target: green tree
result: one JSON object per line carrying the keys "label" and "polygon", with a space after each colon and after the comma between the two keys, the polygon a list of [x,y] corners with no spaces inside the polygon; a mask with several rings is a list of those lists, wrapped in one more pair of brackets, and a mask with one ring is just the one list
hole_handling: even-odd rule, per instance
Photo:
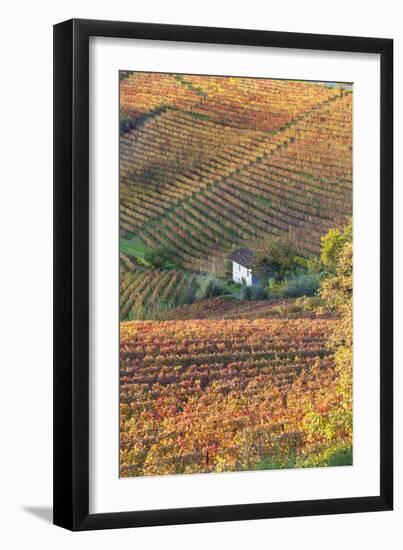
{"label": "green tree", "polygon": [[299,462],[298,466],[318,466],[344,464],[352,464],[352,428],[353,424],[352,407],[353,323],[352,314],[353,306],[352,302],[353,294],[353,255],[352,232],[351,223],[341,230],[330,230],[323,241],[324,246],[334,244],[327,249],[333,253],[329,256],[333,258],[329,265],[333,271],[322,281],[319,293],[326,307],[339,315],[339,319],[331,336],[328,345],[334,352],[334,362],[337,374],[334,403],[325,415],[312,409],[308,410],[305,419],[305,427],[306,431],[320,432],[327,441],[327,445],[305,457]]}
{"label": "green tree", "polygon": [[297,270],[304,266],[305,260],[300,254],[295,239],[290,235],[283,237],[274,237],[270,236],[264,239],[256,250],[253,267],[256,273],[265,276],[269,270],[273,271],[276,279],[281,280],[288,274]]}
{"label": "green tree", "polygon": [[336,271],[339,261],[339,256],[345,244],[352,241],[352,220],[346,226],[340,229],[338,228],[331,228],[326,235],[322,237],[321,242],[322,240],[321,262],[328,271],[333,273]]}
{"label": "green tree", "polygon": [[335,349],[335,363],[339,376],[340,385],[339,386],[340,392],[343,397],[342,404],[342,415],[346,422],[352,422],[352,370],[353,348],[353,305],[352,301],[353,297],[353,247],[352,242],[346,242],[340,252],[335,275],[324,280],[320,292],[322,298],[327,306],[335,311],[340,315],[340,319],[336,325],[329,343],[332,348]]}

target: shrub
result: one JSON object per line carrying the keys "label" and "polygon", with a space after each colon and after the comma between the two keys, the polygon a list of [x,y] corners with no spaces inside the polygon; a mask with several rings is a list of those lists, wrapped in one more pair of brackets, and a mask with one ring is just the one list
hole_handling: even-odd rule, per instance
{"label": "shrub", "polygon": [[268,295],[265,289],[261,287],[255,287],[251,286],[253,287],[244,287],[242,295],[242,299],[245,300],[251,300],[249,301],[258,300],[264,300],[268,298]]}
{"label": "shrub", "polygon": [[284,282],[279,281],[273,278],[274,279],[270,279],[267,288],[267,292],[269,297],[274,298],[278,298],[283,297]]}
{"label": "shrub", "polygon": [[177,302],[177,306],[179,306],[187,304],[191,304],[195,301],[196,297],[196,287],[194,284],[190,284],[185,290],[183,290],[178,298]]}
{"label": "shrub", "polygon": [[307,273],[290,277],[285,280],[283,290],[283,298],[296,298],[302,296],[314,296],[319,289],[320,283],[321,278],[319,274],[311,273]]}
{"label": "shrub", "polygon": [[314,296],[319,289],[321,278],[320,274],[316,273],[302,273],[304,274],[293,275],[287,278],[283,281],[278,281],[271,279],[267,288],[268,297],[287,298],[295,298],[303,296]]}
{"label": "shrub", "polygon": [[316,256],[312,256],[305,260],[305,267],[308,272],[318,274],[322,272],[322,264],[320,258]]}
{"label": "shrub", "polygon": [[320,296],[314,295],[316,296],[304,296],[300,297],[295,300],[295,305],[300,308],[301,311],[310,313],[314,312],[323,313],[325,312],[324,304]]}
{"label": "shrub", "polygon": [[299,252],[296,240],[291,234],[284,237],[274,237],[270,236],[265,238],[261,243],[255,254],[254,267],[255,271],[259,274],[265,275],[269,270],[274,271],[276,279],[283,279],[288,273],[298,271],[304,267],[304,260]]}
{"label": "shrub", "polygon": [[159,248],[154,250],[147,251],[144,255],[144,260],[148,266],[161,269],[173,269],[178,266],[175,259],[173,252],[164,247]]}
{"label": "shrub", "polygon": [[199,284],[199,287],[196,293],[196,300],[204,299],[216,297],[227,293],[227,289],[221,280],[215,277],[211,276],[207,276],[202,278]]}

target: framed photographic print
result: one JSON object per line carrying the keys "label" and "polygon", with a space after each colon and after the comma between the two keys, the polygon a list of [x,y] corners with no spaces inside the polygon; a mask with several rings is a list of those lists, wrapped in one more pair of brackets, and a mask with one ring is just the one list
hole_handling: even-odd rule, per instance
{"label": "framed photographic print", "polygon": [[54,524],[73,530],[81,530],[389,510],[393,507],[392,301],[393,197],[392,158],[393,44],[391,39],[333,36],[73,19],[54,26]]}

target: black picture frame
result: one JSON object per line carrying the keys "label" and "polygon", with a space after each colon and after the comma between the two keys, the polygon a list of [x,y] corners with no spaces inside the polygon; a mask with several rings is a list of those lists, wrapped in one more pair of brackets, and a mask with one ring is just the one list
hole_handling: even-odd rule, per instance
{"label": "black picture frame", "polygon": [[[393,504],[393,250],[393,39],[334,36],[264,31],[72,19],[54,26],[54,524],[72,530],[83,530],[194,523],[391,510]],[[94,514],[89,513],[89,224],[89,42],[92,36],[287,48],[351,52],[378,53],[381,58],[380,188],[381,236],[380,395],[380,494],[352,498],[248,504]]]}

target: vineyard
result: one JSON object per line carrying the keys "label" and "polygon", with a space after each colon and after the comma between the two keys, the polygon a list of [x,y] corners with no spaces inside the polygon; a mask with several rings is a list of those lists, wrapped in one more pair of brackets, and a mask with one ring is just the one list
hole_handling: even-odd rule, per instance
{"label": "vineyard", "polygon": [[329,317],[329,313],[325,311],[304,311],[304,307],[298,307],[294,299],[277,299],[249,301],[234,300],[218,297],[179,306],[168,311],[165,316],[166,320],[207,319],[261,319],[281,317],[294,318],[322,318]]}
{"label": "vineyard", "polygon": [[164,246],[174,250],[186,269],[210,272],[213,264],[218,271],[223,259],[236,245],[256,242],[266,234],[279,235],[292,231],[307,254],[319,253],[320,237],[331,227],[343,224],[352,211],[352,94],[339,88],[301,82],[166,75],[148,75],[136,73],[121,81],[122,116],[131,117],[128,131],[121,132],[121,235],[135,234],[150,247]]}
{"label": "vineyard", "polygon": [[[334,321],[328,320],[219,320],[155,322],[151,321],[121,323],[121,476],[133,476],[255,469],[268,464],[272,467],[303,465],[305,456],[326,444],[322,435],[313,436],[304,429],[308,410],[315,410],[324,415],[336,398],[332,355],[325,345]],[[348,442],[348,434],[338,433],[338,443]]]}
{"label": "vineyard", "polygon": [[140,316],[142,312],[147,310],[152,307],[155,309],[159,308],[164,309],[171,308],[182,304],[191,299],[195,291],[195,275],[175,270],[159,270],[145,269],[137,267],[126,258],[126,264],[133,266],[126,271],[123,267],[123,273],[121,270],[120,295],[120,315],[122,319],[132,316]]}
{"label": "vineyard", "polygon": [[[352,464],[351,334],[347,332],[351,320],[352,240],[352,86],[347,84],[120,71],[120,476],[127,477]],[[348,265],[338,266],[338,254]],[[241,277],[242,268],[251,281]]]}

